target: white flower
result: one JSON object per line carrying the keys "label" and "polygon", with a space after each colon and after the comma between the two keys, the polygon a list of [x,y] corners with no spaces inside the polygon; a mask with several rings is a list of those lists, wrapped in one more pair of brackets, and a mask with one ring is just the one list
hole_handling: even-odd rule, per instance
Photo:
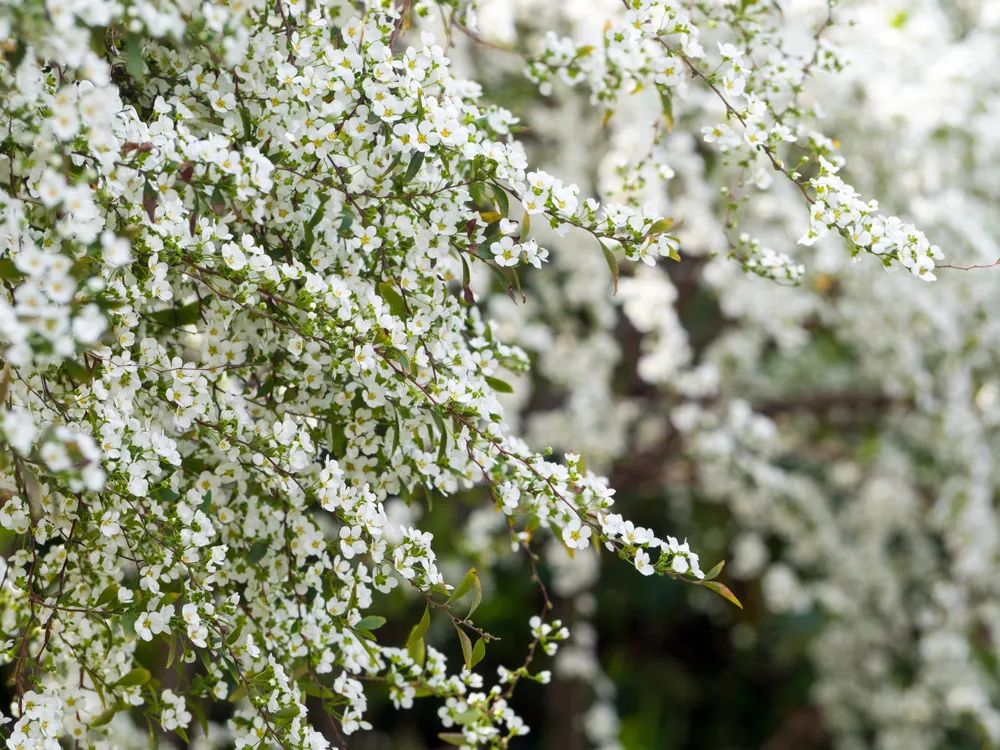
{"label": "white flower", "polygon": [[4,436],[15,451],[23,456],[28,454],[38,434],[38,429],[29,412],[22,408],[4,412],[2,418]]}
{"label": "white flower", "polygon": [[235,243],[230,242],[224,244],[221,249],[221,253],[224,261],[229,268],[235,271],[243,270],[247,264],[246,256],[241,248]]}
{"label": "white flower", "polygon": [[382,245],[382,240],[378,235],[374,227],[362,227],[355,229],[356,246],[364,252],[369,253],[373,252]]}
{"label": "white flower", "polygon": [[565,544],[572,549],[583,549],[589,546],[589,541],[592,531],[589,525],[583,525],[578,517],[573,517],[568,524],[565,525],[562,531],[562,537]]}
{"label": "white flower", "polygon": [[117,511],[106,511],[102,516],[100,525],[101,533],[108,537],[116,536],[121,533],[121,528],[118,522],[121,514]]}
{"label": "white flower", "polygon": [[345,558],[350,559],[356,555],[364,553],[368,547],[362,537],[361,529],[359,526],[347,527],[341,527],[339,534],[340,538],[341,551]]}
{"label": "white flower", "polygon": [[511,237],[504,237],[497,241],[491,243],[491,251],[494,257],[494,261],[501,266],[513,266],[518,264],[520,253],[520,246],[516,245]]}
{"label": "white flower", "polygon": [[654,574],[654,569],[650,562],[650,556],[644,549],[640,548],[636,550],[634,558],[634,565],[637,571],[643,575],[648,576]]}
{"label": "white flower", "polygon": [[117,236],[106,229],[101,235],[102,254],[104,259],[107,264],[113,267],[119,267],[125,265],[131,261],[131,252],[129,240]]}

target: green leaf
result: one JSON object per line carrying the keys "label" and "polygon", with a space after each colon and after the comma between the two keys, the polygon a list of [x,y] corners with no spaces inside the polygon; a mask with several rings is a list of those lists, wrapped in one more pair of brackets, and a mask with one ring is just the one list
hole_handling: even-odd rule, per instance
{"label": "green leaf", "polygon": [[345,210],[341,218],[341,222],[338,230],[343,233],[348,231],[354,222],[355,218],[352,212],[348,210]]}
{"label": "green leaf", "polygon": [[476,568],[470,568],[459,585],[454,590],[449,597],[448,602],[450,603],[461,599],[464,594],[467,593],[472,586],[474,581],[478,578],[478,574]]}
{"label": "green leaf", "polygon": [[668,129],[672,129],[674,124],[674,114],[672,97],[668,88],[660,86],[662,87],[657,87],[659,92],[661,103],[661,108],[666,120]]}
{"label": "green leaf", "polygon": [[480,579],[477,574],[474,579],[473,584],[473,593],[469,611],[467,615],[467,618],[471,617],[478,608],[482,600],[482,591]]}
{"label": "green leaf", "polygon": [[527,239],[530,232],[531,224],[531,215],[525,211],[522,216],[519,239],[518,242],[522,243]]}
{"label": "green leaf", "polygon": [[470,286],[471,274],[468,262],[463,254],[460,258],[463,270],[462,287],[464,301],[470,306],[475,304],[475,298]]}
{"label": "green leaf", "polygon": [[469,637],[457,623],[453,623],[454,628],[458,636],[466,668],[472,670],[472,653],[473,649],[471,641]]}
{"label": "green leaf", "polygon": [[654,236],[668,232],[674,224],[674,218],[664,218],[653,223],[646,235],[648,237]]}
{"label": "green leaf", "polygon": [[228,697],[227,702],[234,703],[248,696],[248,692],[247,687],[245,683],[240,683]]}
{"label": "green leaf", "polygon": [[155,222],[155,216],[158,203],[158,197],[157,193],[150,183],[146,182],[144,186],[142,204],[149,218],[150,222]]}
{"label": "green leaf", "polygon": [[609,247],[605,246],[603,242],[599,242],[606,261],[613,278],[614,293],[617,294],[620,275],[620,271],[617,259],[613,251]]}
{"label": "green leaf", "polygon": [[168,487],[159,487],[154,489],[151,493],[158,500],[169,503],[179,499],[179,494]]}
{"label": "green leaf", "polygon": [[247,554],[246,560],[250,564],[255,564],[261,560],[267,553],[269,549],[269,543],[266,541],[258,541],[251,546]]}
{"label": "green leaf", "polygon": [[385,624],[387,618],[375,615],[370,615],[363,618],[356,624],[355,628],[372,631],[376,630]]}
{"label": "green leaf", "polygon": [[397,453],[402,430],[398,407],[393,409],[394,423],[394,436],[390,452],[390,456],[394,457]]}
{"label": "green leaf", "polygon": [[321,202],[309,220],[306,225],[310,229],[314,229],[322,219],[325,213],[326,206],[326,202]]}
{"label": "green leaf", "polygon": [[98,727],[103,726],[109,723],[117,713],[128,708],[127,704],[121,701],[118,701],[105,711],[97,716],[90,724],[91,727]]}
{"label": "green leaf", "polygon": [[73,360],[66,360],[63,365],[67,373],[73,381],[79,384],[89,383],[93,376],[91,371],[79,363]]}
{"label": "green leaf", "polygon": [[207,716],[197,703],[193,701],[188,701],[188,709],[195,717],[202,729],[202,732],[206,737],[209,733],[208,720]]}
{"label": "green leaf", "polygon": [[454,732],[444,732],[438,734],[439,739],[448,744],[460,747],[467,744],[464,736],[462,733]]}
{"label": "green leaf", "polygon": [[336,457],[342,457],[345,452],[347,443],[344,425],[337,423],[332,423],[330,430],[331,434],[330,447],[332,454]]}
{"label": "green leaf", "polygon": [[474,182],[469,187],[470,193],[477,207],[483,207],[490,206],[491,202],[486,188],[486,184],[481,182]]}
{"label": "green leaf", "polygon": [[128,636],[134,638],[135,636],[135,623],[139,614],[133,611],[134,612],[129,612],[122,616],[120,623],[123,631]]}
{"label": "green leaf", "polygon": [[381,281],[377,287],[380,295],[389,307],[393,314],[402,319],[406,319],[410,317],[408,309],[405,301],[401,294],[397,291],[390,281]]}
{"label": "green leaf", "polygon": [[414,627],[414,631],[416,631],[419,637],[423,637],[428,631],[430,623],[430,613],[429,606],[425,606],[425,609],[420,621]]}
{"label": "green leaf", "polygon": [[133,32],[126,34],[125,43],[125,64],[128,74],[138,82],[140,83],[145,80],[146,72],[146,68],[142,46],[142,39],[140,35]]}
{"label": "green leaf", "polygon": [[485,376],[485,380],[487,383],[493,390],[504,393],[513,393],[513,387],[503,380],[490,376]]}
{"label": "green leaf", "polygon": [[439,462],[443,464],[446,458],[449,441],[449,434],[443,419],[437,409],[433,409],[431,412],[433,419],[440,433],[440,439],[438,455]]}
{"label": "green leaf", "polygon": [[288,706],[275,713],[274,716],[279,719],[293,719],[299,716],[299,706]]}
{"label": "green leaf", "polygon": [[509,218],[509,199],[506,191],[499,184],[493,183],[491,186],[497,201],[497,205],[499,209],[499,213],[505,218]]}
{"label": "green leaf", "polygon": [[699,584],[715,592],[732,603],[740,609],[743,609],[742,604],[732,591],[723,583],[715,581],[699,581]]}
{"label": "green leaf", "polygon": [[95,603],[95,607],[100,608],[107,604],[117,600],[117,595],[119,588],[118,583],[112,583],[102,591]]}
{"label": "green leaf", "polygon": [[304,693],[309,696],[322,698],[328,700],[335,699],[336,695],[333,691],[328,688],[313,681],[308,681],[302,687]]}
{"label": "green leaf", "polygon": [[322,219],[325,212],[326,204],[321,202],[317,209],[305,226],[305,234],[304,249],[307,253],[311,248],[315,240],[314,232],[315,228]]}
{"label": "green leaf", "polygon": [[12,260],[3,257],[0,261],[0,280],[17,281],[21,279],[22,275]]}
{"label": "green leaf", "polygon": [[193,324],[199,320],[203,301],[197,299],[185,305],[174,306],[150,313],[150,318],[157,323],[167,328],[177,328]]}
{"label": "green leaf", "polygon": [[430,621],[429,606],[425,608],[422,619],[412,628],[406,643],[407,652],[412,660],[416,663],[422,666],[424,662],[426,653],[426,649],[424,641],[424,637],[429,627]]}
{"label": "green leaf", "polygon": [[132,670],[115,682],[113,686],[122,687],[130,687],[144,685],[151,679],[151,672],[144,668],[140,667]]}
{"label": "green leaf", "polygon": [[233,646],[238,642],[243,628],[244,622],[239,620],[227,637],[226,640],[227,645]]}
{"label": "green leaf", "polygon": [[475,667],[485,656],[485,641],[483,638],[479,638],[474,645],[472,650],[471,667]]}
{"label": "green leaf", "polygon": [[28,47],[27,43],[23,39],[19,39],[7,58],[7,62],[10,70],[16,70],[23,60],[26,54]]}
{"label": "green leaf", "polygon": [[226,207],[225,197],[218,184],[216,184],[209,199],[209,207],[213,213],[220,216],[225,213]]}
{"label": "green leaf", "polygon": [[[522,302],[526,302],[527,298],[522,287],[517,269],[513,267],[509,267],[505,269],[509,274],[509,278],[512,280],[513,288],[517,291],[521,298]],[[508,289],[508,295],[515,301],[512,289]]]}
{"label": "green leaf", "polygon": [[416,176],[421,167],[424,160],[424,153],[417,151],[411,158],[406,171],[403,177],[402,184],[407,184]]}
{"label": "green leaf", "polygon": [[171,634],[169,638],[169,648],[168,657],[166,663],[166,668],[169,669],[173,665],[176,655],[177,643],[178,639]]}
{"label": "green leaf", "polygon": [[193,201],[194,205],[189,217],[188,223],[189,235],[193,238],[197,233],[199,219],[201,215],[201,200],[197,192],[195,191]]}
{"label": "green leaf", "polygon": [[422,667],[426,657],[426,646],[423,638],[414,638],[411,631],[411,636],[408,640],[407,645],[407,653],[414,663]]}
{"label": "green leaf", "polygon": [[159,606],[163,607],[173,603],[179,599],[181,595],[180,592],[167,592],[160,598],[160,602]]}
{"label": "green leaf", "polygon": [[243,125],[244,137],[248,140],[252,140],[255,130],[253,126],[249,111],[242,103],[239,108],[240,112],[242,127]]}
{"label": "green leaf", "polygon": [[718,576],[722,571],[725,565],[725,560],[722,560],[714,566],[705,576],[704,580],[710,581],[718,577]]}

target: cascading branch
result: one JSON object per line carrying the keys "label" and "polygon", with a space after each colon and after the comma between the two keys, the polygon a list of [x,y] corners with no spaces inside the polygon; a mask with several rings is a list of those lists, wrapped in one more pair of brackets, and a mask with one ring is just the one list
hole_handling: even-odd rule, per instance
{"label": "cascading branch", "polygon": [[[862,252],[878,256],[886,268],[898,264],[924,280],[935,280],[934,265],[944,254],[911,224],[879,214],[877,201],[865,201],[837,175],[844,160],[835,154],[836,143],[816,131],[817,109],[803,100],[804,84],[815,70],[838,71],[843,63],[822,35],[833,23],[836,0],[827,0],[827,15],[814,32],[809,55],[793,54],[782,30],[782,9],[778,3],[729,0],[717,3],[690,3],[679,0],[623,0],[621,17],[607,22],[598,46],[548,32],[539,53],[527,63],[526,75],[547,94],[556,80],[589,88],[593,105],[604,107],[606,122],[624,98],[651,89],[661,98],[664,126],[669,129],[690,101],[697,110],[706,93],[716,99],[725,120],[702,127],[703,141],[717,148],[727,163],[738,166],[738,188],[724,188],[734,211],[747,198],[745,186],[767,191],[776,171],[795,184],[809,208],[809,227],[798,242],[807,246],[831,232],[843,236],[856,256]],[[730,239],[746,270],[765,277],[795,281],[801,274],[790,260],[771,251],[745,255],[746,239]]]}
{"label": "cascading branch", "polygon": [[[824,57],[835,49],[848,68],[810,81],[801,101],[823,103],[822,130],[843,138],[847,164],[840,175],[919,222],[969,274],[944,265],[941,282],[928,286],[907,274],[872,273],[871,255],[854,267],[837,236],[816,247],[789,248],[806,228],[806,205],[762,153],[744,166],[745,151],[704,145],[697,133],[717,122],[721,100],[698,79],[683,75],[673,97],[674,122],[668,129],[657,93],[626,82],[605,128],[586,127],[564,138],[565,126],[584,109],[589,87],[555,86],[543,105],[527,109],[525,122],[550,164],[587,165],[605,194],[668,207],[685,221],[681,235],[688,261],[670,275],[661,267],[629,269],[612,299],[570,243],[552,245],[552,273],[531,276],[526,306],[494,302],[498,320],[532,351],[535,391],[523,428],[539,444],[585,447],[589,462],[615,463],[620,493],[663,493],[677,514],[717,518],[713,498],[727,507],[734,535],[729,574],[760,584],[760,610],[772,610],[745,653],[759,654],[804,614],[818,627],[801,641],[815,672],[807,690],[836,746],[923,748],[1000,745],[995,665],[997,631],[997,474],[987,469],[998,420],[995,270],[999,183],[993,170],[1000,142],[991,118],[1000,84],[995,68],[967,65],[996,47],[1000,18],[990,4],[956,6],[947,0],[839,2],[835,28],[822,32],[827,9],[819,3],[684,3],[714,64],[718,40],[744,48],[753,67],[798,78],[818,31]],[[571,651],[562,651],[553,672],[595,698],[582,717],[595,747],[608,747],[648,718],[617,704],[596,659],[598,645],[578,637],[591,617],[606,624],[609,615],[592,614],[590,598],[612,599],[596,565],[589,578],[568,564],[554,586],[579,591]],[[621,0],[577,0],[559,5],[530,0],[490,18],[485,33],[529,55],[549,28],[568,29],[574,43],[601,49],[604,21],[625,13]],[[764,38],[745,43],[726,16],[779,17],[784,38],[803,41],[772,62]],[[850,225],[870,210],[866,202],[832,182],[839,219]],[[506,53],[482,53],[477,70],[490,82],[520,63]],[[807,147],[832,155],[836,142],[816,137],[780,147],[788,165]],[[746,277],[725,256],[727,246],[746,271],[798,288],[786,289]],[[620,340],[623,319],[642,335],[637,348]],[[939,109],[937,75],[959,106]],[[720,303],[718,316],[695,310],[702,294]],[[585,649],[591,665],[581,674],[577,648]],[[644,680],[635,676],[618,683],[625,693]],[[823,165],[815,158],[801,171],[814,176]],[[714,334],[704,334],[706,320],[722,320]],[[729,224],[736,207],[744,235]],[[568,556],[553,548],[553,568]],[[791,94],[784,84],[759,91]],[[515,79],[509,97],[523,95]],[[783,117],[813,117],[803,109]]]}
{"label": "cascading branch", "polygon": [[[447,741],[470,747],[502,747],[528,729],[507,703],[519,679],[546,680],[531,664],[536,645],[551,655],[568,633],[544,611],[530,623],[532,641],[524,665],[501,669],[492,686],[475,670],[490,637],[469,619],[482,596],[475,572],[453,588],[438,569],[430,533],[389,524],[383,504],[389,497],[445,496],[484,484],[529,558],[532,534],[547,528],[575,549],[599,542],[639,569],[700,583],[731,598],[684,543],[635,526],[613,512],[613,492],[574,455],[554,463],[509,432],[496,392],[509,390],[502,373],[527,368],[527,355],[497,339],[470,289],[471,268],[488,267],[511,296],[520,294],[518,265],[541,266],[547,254],[532,236],[530,219],[593,234],[616,269],[615,249],[631,260],[676,257],[678,244],[665,220],[624,205],[601,205],[542,171],[529,172],[524,151],[509,133],[514,117],[479,100],[479,85],[452,77],[444,51],[428,34],[406,47],[411,6],[374,3],[118,3],[89,0],[74,5],[31,2],[0,6],[0,203],[0,347],[0,425],[0,653],[16,697],[0,724],[8,748],[145,744],[144,734],[224,731],[206,718],[213,705],[235,704],[228,726],[237,747],[327,748],[317,712],[342,736],[367,727],[365,682],[407,708],[417,696],[439,698]],[[427,605],[405,644],[379,640],[379,598],[401,584]],[[451,621],[465,658],[457,668],[424,639],[432,617]]]}

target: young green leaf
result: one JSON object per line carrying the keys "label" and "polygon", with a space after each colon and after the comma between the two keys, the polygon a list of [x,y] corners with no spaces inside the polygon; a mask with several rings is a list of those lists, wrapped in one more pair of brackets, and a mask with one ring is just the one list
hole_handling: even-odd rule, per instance
{"label": "young green leaf", "polygon": [[478,579],[478,574],[476,568],[470,568],[459,585],[451,594],[447,602],[451,603],[457,601],[463,597],[469,590],[472,586],[474,581]]}
{"label": "young green leaf", "polygon": [[467,618],[471,617],[478,608],[482,601],[482,591],[480,579],[478,575],[475,575],[473,582],[473,593],[469,611],[467,615]]}
{"label": "young green leaf", "polygon": [[374,615],[369,615],[359,620],[355,627],[359,629],[372,631],[378,629],[387,622],[385,617]]}
{"label": "young green leaf", "polygon": [[725,560],[722,560],[716,564],[709,572],[705,574],[704,581],[710,581],[718,577],[718,576],[722,571],[725,565]]}
{"label": "young green leaf", "polygon": [[114,685],[118,687],[130,687],[144,685],[151,679],[151,672],[144,668],[140,667],[132,670],[115,682]]}
{"label": "young green leaf", "polygon": [[485,639],[479,638],[474,645],[472,651],[471,663],[470,668],[474,668],[485,656]]}
{"label": "young green leaf", "polygon": [[420,621],[411,629],[406,645],[407,652],[412,660],[416,663],[422,666],[424,662],[426,651],[424,637],[429,627],[430,622],[429,605],[425,609]]}
{"label": "young green leaf", "polygon": [[454,628],[458,636],[466,668],[472,670],[473,649],[471,641],[469,637],[457,623],[453,623]]}
{"label": "young green leaf", "polygon": [[398,292],[390,281],[383,281],[378,284],[378,291],[380,295],[389,307],[393,314],[400,318],[405,319],[409,318],[409,312],[405,301],[401,294]]}
{"label": "young green leaf", "polygon": [[404,185],[412,181],[417,174],[424,160],[424,153],[417,151],[411,158],[403,178],[402,183]]}
{"label": "young green leaf", "polygon": [[647,237],[651,237],[668,232],[674,225],[674,218],[663,218],[653,223],[646,235]]}
{"label": "young green leaf", "polygon": [[485,380],[487,383],[493,390],[504,393],[513,393],[513,387],[503,380],[490,376],[485,376]]}
{"label": "young green leaf", "polygon": [[257,563],[266,555],[269,548],[269,543],[263,540],[254,543],[249,550],[246,558],[248,563],[252,565]]}
{"label": "young green leaf", "polygon": [[731,590],[726,585],[716,581],[700,581],[699,584],[715,592],[739,608],[743,610],[743,605]]}
{"label": "young green leaf", "polygon": [[509,218],[509,201],[507,193],[499,184],[493,183],[491,185],[498,204],[499,212],[504,218]]}
{"label": "young green leaf", "polygon": [[603,242],[599,242],[609,269],[612,275],[614,294],[617,294],[620,275],[619,265],[616,257],[611,249],[605,246]]}
{"label": "young green leaf", "polygon": [[141,84],[145,80],[146,68],[142,46],[142,37],[137,33],[127,33],[125,40],[125,60],[126,70],[131,77]]}
{"label": "young green leaf", "polygon": [[122,701],[118,701],[105,711],[98,715],[90,724],[91,727],[99,727],[108,724],[114,717],[117,713],[123,710],[127,710],[128,705]]}

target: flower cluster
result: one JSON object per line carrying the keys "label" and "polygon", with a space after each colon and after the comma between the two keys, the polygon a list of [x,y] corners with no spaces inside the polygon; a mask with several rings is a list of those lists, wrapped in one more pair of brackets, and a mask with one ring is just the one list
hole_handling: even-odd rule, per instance
{"label": "flower cluster", "polygon": [[931,244],[923,233],[914,226],[894,216],[886,217],[878,214],[878,201],[863,201],[855,190],[837,175],[839,168],[820,156],[820,173],[811,182],[816,192],[816,201],[810,206],[810,228],[799,242],[809,245],[832,231],[844,234],[857,249],[879,256],[887,268],[894,261],[899,262],[915,275],[928,280],[934,280],[935,261],[944,256],[939,247]]}
{"label": "flower cluster", "polygon": [[[585,15],[597,26],[566,38],[541,30],[527,74],[552,100],[518,118],[483,95],[483,84],[460,77],[431,20],[441,15],[475,35],[476,7],[458,0],[438,3],[348,2],[29,2],[0,5],[0,505],[0,664],[9,665],[15,698],[0,725],[7,747],[134,746],[145,729],[245,747],[328,748],[327,719],[338,736],[370,729],[369,694],[381,689],[400,710],[434,698],[448,743],[502,749],[529,730],[510,702],[519,680],[550,681],[531,658],[555,655],[569,629],[544,611],[526,623],[531,645],[523,665],[482,667],[492,636],[471,619],[484,592],[475,569],[456,582],[433,534],[399,507],[438,509],[457,497],[489,498],[469,518],[478,535],[535,563],[540,543],[555,572],[554,591],[583,600],[597,569],[592,549],[606,549],[642,575],[663,574],[735,599],[685,542],[626,520],[603,473],[615,459],[649,456],[661,467],[666,446],[680,446],[698,466],[682,486],[727,503],[744,526],[736,571],[759,573],[771,536],[795,551],[763,578],[770,608],[801,611],[817,603],[836,615],[814,657],[829,673],[818,694],[844,734],[863,733],[866,713],[832,655],[851,637],[888,652],[891,632],[920,632],[960,610],[960,622],[919,637],[921,693],[1000,732],[962,633],[990,622],[988,563],[996,557],[988,454],[997,420],[992,289],[977,289],[960,331],[893,277],[852,276],[817,244],[815,277],[777,248],[809,204],[808,244],[829,232],[929,280],[941,252],[912,226],[882,215],[839,177],[835,144],[817,133],[807,88],[814,70],[838,71],[841,60],[825,39],[832,3],[805,21],[807,53],[788,53],[783,32],[798,30],[771,4],[637,0]],[[871,465],[848,456],[828,480],[787,466],[810,465],[809,417],[780,399],[813,377],[817,388],[844,387],[821,354],[855,352],[868,383],[887,397],[922,405],[914,419],[886,417],[876,429],[893,448]],[[942,571],[919,626],[898,615],[878,586],[851,586],[868,564],[895,570],[881,539],[913,538],[913,569]],[[600,694],[586,725],[601,746],[613,746],[614,720],[586,624],[567,621],[589,655],[562,650],[557,667],[588,677]],[[954,441],[936,477],[960,476],[934,504],[934,545],[912,527],[923,455]],[[601,201],[534,164],[515,134],[523,124],[560,145],[552,172],[596,174]],[[556,80],[588,88],[582,106],[604,109],[601,137],[564,137],[572,105],[557,100]],[[514,408],[530,389],[529,367],[568,394],[563,405],[519,417]],[[422,612],[403,643],[378,633],[391,591]],[[695,340],[681,309],[696,294],[717,305],[725,324]],[[852,635],[845,626],[871,605],[893,625]],[[617,393],[616,371],[634,363],[641,397]],[[856,489],[861,510],[830,513],[823,500]],[[971,164],[992,164],[987,116]],[[678,260],[685,247],[684,282],[657,266],[662,258]],[[839,536],[871,539],[864,555],[848,555]],[[631,364],[617,342],[623,330],[640,338]],[[905,694],[881,713],[907,725]],[[962,289],[941,284],[948,311],[966,299]],[[818,326],[837,344],[817,352],[808,343]],[[460,664],[433,645],[444,625]],[[997,183],[979,174],[976,189],[988,207]],[[960,375],[949,389],[932,369],[941,361]],[[762,414],[770,407],[794,412],[790,428]],[[973,329],[983,348],[971,365],[963,358]],[[878,685],[890,670],[874,659],[865,678]],[[926,579],[902,568],[897,577],[914,588]],[[596,163],[607,136],[613,170]],[[889,295],[901,302],[890,311],[871,308]],[[919,335],[943,342],[915,348]]]}
{"label": "flower cluster", "polygon": [[[636,205],[657,206],[685,220],[678,232],[688,262],[673,269],[627,269],[618,285],[620,310],[593,289],[594,266],[580,261],[572,245],[552,242],[549,261],[563,279],[531,278],[528,307],[494,303],[502,326],[534,356],[536,392],[562,404],[553,410],[525,397],[524,429],[536,442],[563,447],[600,426],[601,443],[586,452],[592,465],[614,466],[620,492],[669,497],[669,509],[692,523],[725,510],[734,521],[732,574],[762,584],[761,638],[791,615],[817,624],[803,649],[817,673],[810,694],[837,743],[846,747],[936,748],[948,743],[995,746],[1000,742],[1000,712],[991,657],[1000,642],[996,628],[997,480],[984,448],[997,439],[996,281],[998,184],[990,168],[1000,153],[1000,138],[992,124],[1000,89],[997,73],[973,62],[997,44],[1000,20],[995,8],[954,6],[935,0],[785,4],[749,3],[682,4],[704,48],[686,64],[666,103],[641,64],[648,38],[616,61],[601,51],[630,36],[620,3],[595,0],[558,9],[526,0],[488,27],[513,29],[504,40],[536,57],[529,72],[550,98],[526,119],[552,169],[594,169],[603,192]],[[560,672],[594,689],[592,742],[614,748],[616,721],[593,645],[584,640]],[[558,545],[551,553],[559,591],[573,600],[575,642],[604,595],[596,566],[584,570]],[[564,124],[596,101],[615,105],[599,132],[563,139]],[[909,274],[866,274],[848,262],[860,252],[938,283],[918,289]],[[858,196],[860,192],[918,223],[971,272],[940,265],[940,251],[917,230]],[[788,240],[803,234],[803,203],[817,218],[801,249]],[[742,622],[732,633],[736,648],[758,649]],[[553,84],[558,80],[586,90],[582,96]],[[821,103],[824,129],[843,143],[817,133]],[[942,89],[957,103],[941,107]],[[568,321],[551,311],[573,310]],[[813,79],[819,69],[840,73]],[[547,35],[555,25],[568,36]]]}
{"label": "flower cluster", "polygon": [[[657,93],[661,117],[667,128],[693,111],[703,118],[702,97],[706,92],[721,106],[725,120],[700,127],[703,140],[720,151],[724,159],[737,167],[738,180],[764,192],[771,188],[775,171],[794,184],[809,207],[810,227],[800,242],[808,245],[832,229],[841,233],[858,247],[879,256],[887,267],[896,261],[926,280],[933,280],[934,260],[943,256],[918,230],[898,219],[877,216],[877,202],[864,203],[851,187],[840,181],[830,159],[833,142],[816,132],[819,111],[802,103],[805,83],[816,70],[837,70],[843,65],[835,50],[822,36],[833,23],[833,3],[829,3],[814,35],[808,55],[790,54],[783,40],[781,9],[722,3],[719,8],[691,8],[676,0],[631,0],[626,11],[604,25],[598,45],[546,34],[540,51],[530,60],[526,75],[548,94],[555,76],[570,86],[585,84],[591,91],[591,101],[605,105],[607,121],[622,107],[626,92],[632,98],[649,88]],[[779,256],[768,254],[763,263],[751,263],[746,270],[756,274],[777,264],[786,269],[776,273],[793,282],[798,275]],[[810,180],[802,176],[807,166],[819,174]],[[714,44],[701,44],[714,36]],[[727,37],[717,30],[732,31]]]}
{"label": "flower cluster", "polygon": [[[419,695],[442,701],[442,721],[470,746],[503,747],[528,729],[509,705],[509,692],[528,666],[500,671],[492,688],[476,669],[491,637],[455,606],[473,583],[447,584],[430,531],[389,519],[389,501],[428,505],[479,488],[496,498],[510,541],[531,557],[535,537],[601,543],[629,562],[656,553],[658,573],[699,582],[698,555],[612,514],[613,491],[575,455],[557,464],[516,436],[500,398],[529,363],[525,351],[504,342],[475,297],[523,295],[520,271],[542,268],[549,255],[538,232],[586,234],[597,240],[591,253],[618,273],[616,254],[648,263],[677,255],[678,241],[664,217],[628,204],[601,203],[544,171],[529,171],[525,149],[511,134],[516,117],[481,98],[480,85],[457,77],[444,50],[426,28],[412,29],[412,9],[376,2],[363,15],[350,3],[118,4],[95,0],[71,6],[29,3],[0,7],[2,142],[0,146],[0,357],[0,484],[0,518],[5,542],[0,592],[1,662],[10,665],[15,693],[7,746],[54,746],[72,736],[88,746],[125,746],[140,714],[155,732],[230,737],[236,747],[328,747],[316,717],[321,712],[344,734],[365,730],[369,683],[405,708]],[[386,595],[398,587],[427,609],[404,646],[375,636]],[[452,624],[465,663],[458,669],[425,640],[432,619]],[[557,636],[539,630],[531,635],[549,653]],[[223,705],[226,727],[207,717]]]}
{"label": "flower cluster", "polygon": [[799,283],[805,275],[805,268],[803,264],[797,263],[786,254],[777,252],[770,248],[762,246],[759,240],[746,233],[741,233],[734,255],[741,263],[745,271],[770,280],[795,284]]}

